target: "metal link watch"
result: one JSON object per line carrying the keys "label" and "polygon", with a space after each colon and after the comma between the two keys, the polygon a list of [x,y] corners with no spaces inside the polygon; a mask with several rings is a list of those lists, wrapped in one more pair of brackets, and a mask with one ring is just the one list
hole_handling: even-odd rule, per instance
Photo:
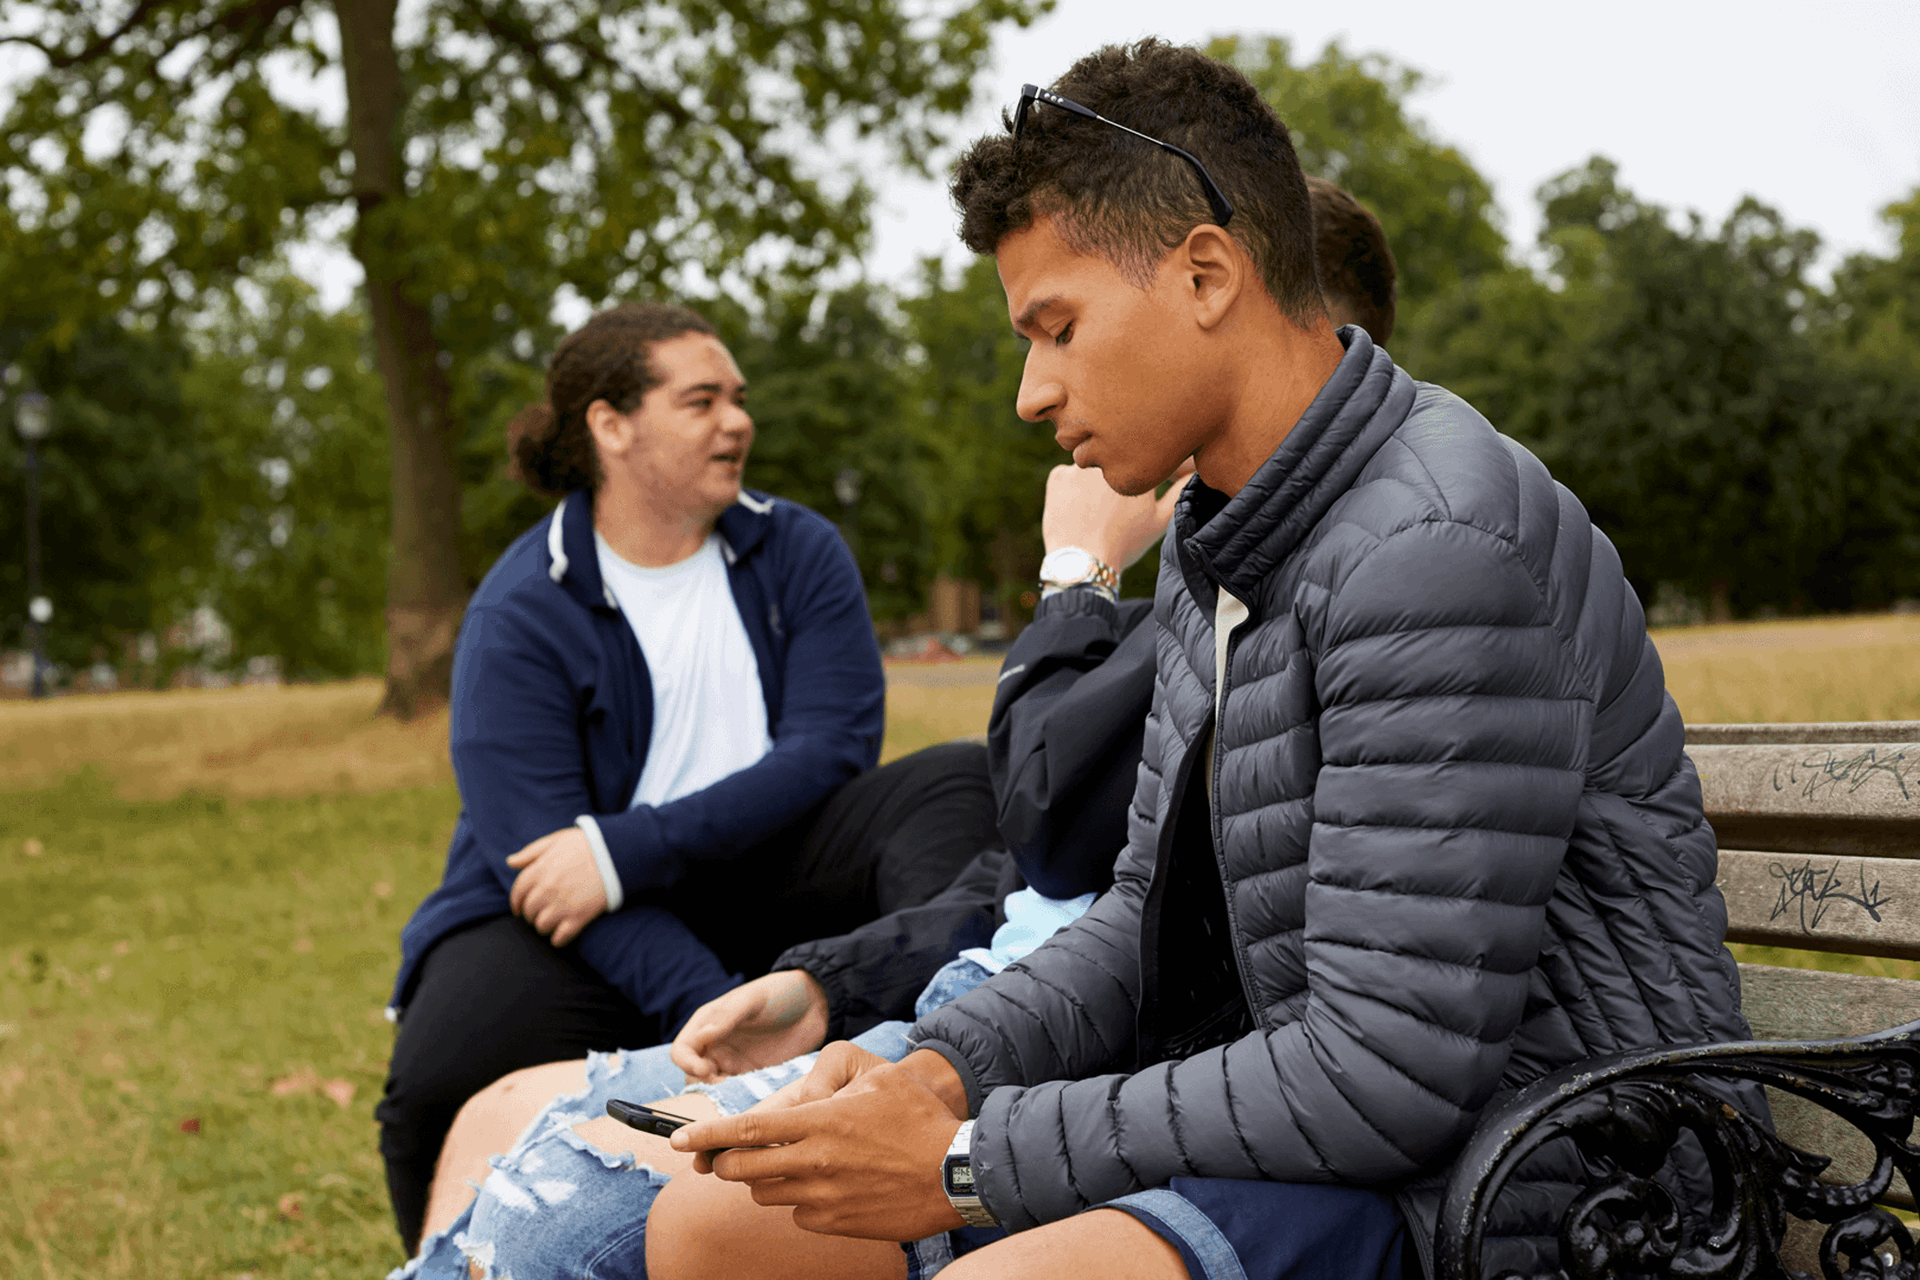
{"label": "metal link watch", "polygon": [[970,1141],[975,1122],[968,1120],[961,1123],[942,1163],[942,1185],[949,1202],[967,1225],[978,1227],[992,1227],[1000,1225],[979,1197],[970,1157]]}
{"label": "metal link watch", "polygon": [[1040,582],[1043,599],[1071,586],[1089,585],[1099,590],[1110,600],[1117,599],[1119,580],[1117,571],[1083,548],[1069,545],[1057,548],[1044,557],[1040,567]]}

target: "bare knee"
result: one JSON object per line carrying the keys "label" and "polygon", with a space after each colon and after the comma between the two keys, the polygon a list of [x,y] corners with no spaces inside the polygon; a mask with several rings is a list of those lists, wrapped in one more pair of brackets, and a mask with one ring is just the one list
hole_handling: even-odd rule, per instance
{"label": "bare knee", "polygon": [[442,1145],[428,1197],[422,1234],[422,1239],[448,1227],[473,1199],[473,1187],[487,1176],[489,1157],[506,1152],[542,1109],[556,1094],[581,1091],[587,1085],[584,1060],[546,1064],[513,1072],[481,1090],[463,1105]]}
{"label": "bare knee", "polygon": [[456,1126],[463,1122],[474,1123],[482,1113],[496,1121],[507,1116],[524,1114],[525,1122],[530,1122],[544,1105],[560,1094],[578,1092],[586,1088],[586,1067],[584,1059],[574,1059],[520,1069],[502,1077],[478,1092],[463,1105],[455,1120]]}

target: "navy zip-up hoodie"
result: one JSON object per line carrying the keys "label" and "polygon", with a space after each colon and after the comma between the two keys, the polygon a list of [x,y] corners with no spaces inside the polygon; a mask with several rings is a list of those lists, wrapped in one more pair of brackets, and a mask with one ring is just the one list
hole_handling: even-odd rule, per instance
{"label": "navy zip-up hoodie", "polygon": [[409,998],[420,958],[449,931],[508,912],[514,872],[504,859],[532,841],[593,815],[630,905],[593,922],[574,944],[584,959],[643,1007],[663,1011],[670,1026],[736,981],[675,916],[633,898],[675,887],[689,871],[748,853],[806,818],[841,785],[876,763],[883,729],[884,677],[864,590],[850,553],[832,524],[798,504],[745,490],[717,522],[733,595],[757,661],[773,747],[760,761],[695,794],[658,806],[628,807],[645,762],[652,726],[652,683],[636,636],[602,581],[595,547],[591,492],[577,491],[511,546],[488,573],[466,611],[456,651],[452,686],[451,755],[463,802],[441,885],[425,899],[401,933],[402,961],[392,998],[396,1015]]}

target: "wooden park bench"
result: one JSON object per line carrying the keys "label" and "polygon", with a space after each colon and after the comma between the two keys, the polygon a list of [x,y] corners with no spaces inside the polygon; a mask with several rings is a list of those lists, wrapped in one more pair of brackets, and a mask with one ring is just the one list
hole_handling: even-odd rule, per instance
{"label": "wooden park bench", "polygon": [[[1912,1213],[1920,1174],[1920,1146],[1909,1145],[1920,1089],[1920,981],[1742,964],[1742,1007],[1756,1039],[1751,1042],[1628,1052],[1582,1062],[1529,1085],[1484,1114],[1448,1186],[1434,1258],[1440,1280],[1481,1280],[1480,1235],[1485,1209],[1519,1161],[1546,1143],[1571,1137],[1595,1174],[1562,1218],[1560,1275],[1588,1280],[1604,1276],[1777,1277],[1798,1272],[1839,1280],[1920,1280],[1920,1248],[1893,1209]],[[1852,955],[1920,959],[1920,721],[1855,724],[1689,726],[1688,743],[1721,851],[1718,881],[1729,907],[1729,941]],[[1716,1203],[1710,1224],[1684,1231],[1656,1177],[1682,1131],[1694,1133],[1714,1167]],[[1708,1074],[1765,1085],[1775,1124],[1772,1135],[1698,1084]]]}

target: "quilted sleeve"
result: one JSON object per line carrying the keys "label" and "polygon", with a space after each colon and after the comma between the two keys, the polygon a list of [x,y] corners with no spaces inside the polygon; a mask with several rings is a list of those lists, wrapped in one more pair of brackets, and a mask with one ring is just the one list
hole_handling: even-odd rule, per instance
{"label": "quilted sleeve", "polygon": [[[975,1133],[975,1168],[988,1206],[1010,1227],[1027,1227],[1181,1175],[1370,1185],[1396,1182],[1431,1166],[1456,1148],[1502,1077],[1579,801],[1591,710],[1539,579],[1508,539],[1465,523],[1436,518],[1379,538],[1336,577],[1306,628],[1318,700],[1322,763],[1315,787],[1303,929],[1308,998],[1299,1018],[1186,1059],[1123,1074],[994,1089],[983,1103]],[[1236,770],[1257,768],[1262,720],[1258,682],[1227,701],[1218,789],[1246,785]],[[1258,875],[1239,881],[1236,917],[1258,909]],[[1258,848],[1228,829],[1225,847]],[[1258,811],[1231,820],[1258,824]]]}

